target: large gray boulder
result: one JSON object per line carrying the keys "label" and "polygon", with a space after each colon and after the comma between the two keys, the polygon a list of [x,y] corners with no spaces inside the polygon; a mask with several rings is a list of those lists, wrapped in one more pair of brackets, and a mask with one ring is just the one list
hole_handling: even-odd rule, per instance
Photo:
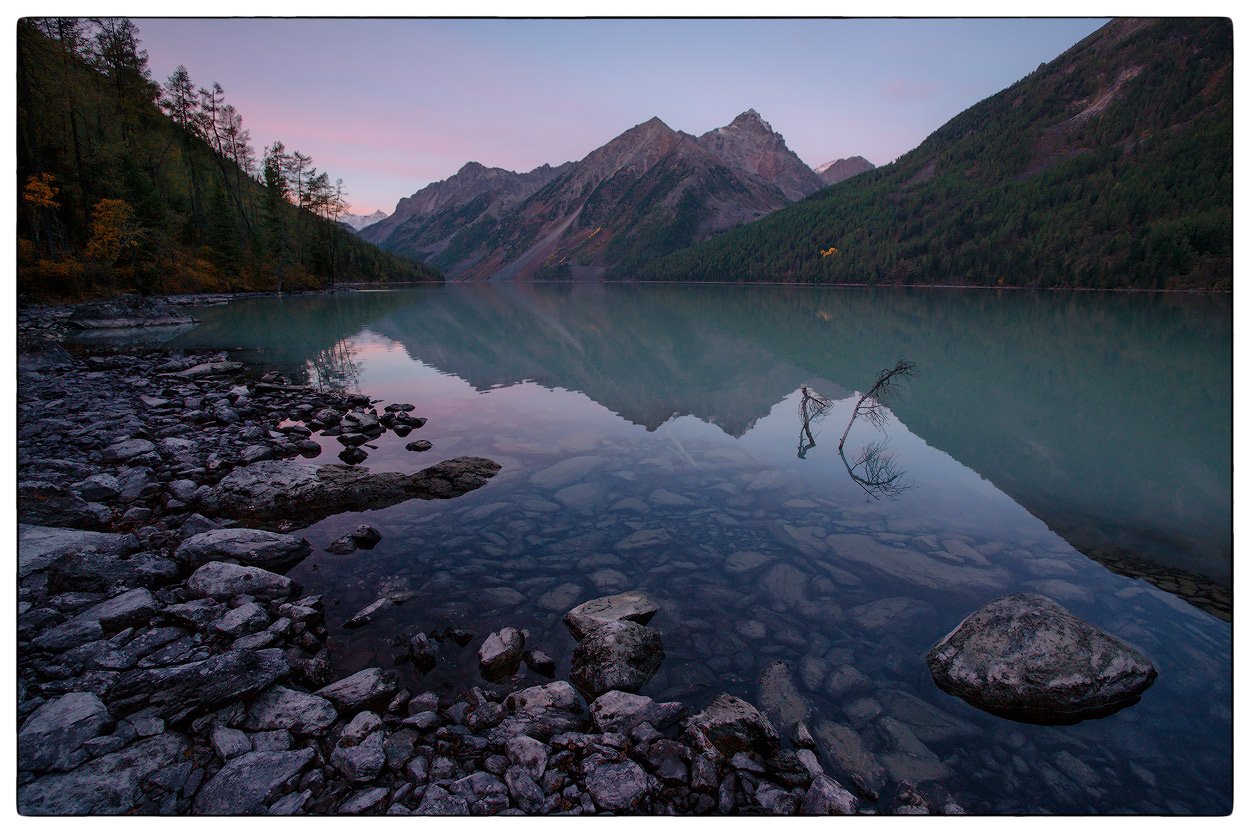
{"label": "large gray boulder", "polygon": [[23,724],[18,736],[18,765],[21,770],[41,771],[48,770],[68,770],[85,760],[87,755],[79,750],[84,742],[97,736],[111,721],[106,707],[93,693],[73,692],[42,704]]}
{"label": "large gray boulder", "polygon": [[171,723],[214,710],[236,700],[257,694],[287,675],[290,669],[284,652],[277,647],[253,651],[230,651],[201,661],[163,668],[143,669],[127,672],[119,676],[108,693],[109,703],[122,713],[134,712],[145,705],[152,706],[156,714]]}
{"label": "large gray boulder", "polygon": [[991,601],[970,615],[927,653],[926,660],[934,681],[943,689],[984,710],[1034,722],[1069,722],[1103,714],[1134,702],[1158,675],[1153,664],[1136,649],[1075,616],[1051,599],[1038,594],[1014,594]]}
{"label": "large gray boulder", "polygon": [[194,535],[182,542],[174,555],[178,560],[193,569],[214,561],[259,567],[274,571],[283,570],[295,565],[309,554],[311,550],[308,540],[296,536],[261,530],[232,528],[212,530]]}
{"label": "large gray boulder", "polygon": [[599,809],[616,812],[637,812],[646,795],[648,786],[646,773],[635,763],[631,761],[601,765],[585,775],[586,788]]}
{"label": "large gray boulder", "polygon": [[606,624],[586,636],[573,651],[569,680],[591,699],[613,689],[628,692],[637,692],[654,674],[665,656],[660,632],[631,621],[624,620]]}
{"label": "large gray boulder", "polygon": [[383,508],[412,498],[431,499],[453,498],[480,487],[500,470],[500,466],[491,460],[477,457],[462,457],[442,462],[413,474],[394,472],[374,473],[360,466],[330,465],[315,467],[288,460],[268,460],[234,469],[200,499],[200,507],[206,514],[238,520],[262,527],[301,526],[340,512]]}
{"label": "large gray boulder", "polygon": [[304,769],[314,756],[314,750],[306,748],[292,751],[250,752],[231,759],[200,789],[192,805],[192,813],[210,815],[230,815],[251,814],[263,811],[263,806],[276,796],[281,787]]}
{"label": "large gray boulder", "polygon": [[337,712],[334,706],[328,699],[312,694],[297,691],[280,686],[273,686],[256,699],[250,706],[245,724],[246,728],[253,731],[289,730],[297,734],[310,735],[319,735],[329,728],[337,718]]}
{"label": "large gray boulder", "polygon": [[687,721],[685,736],[690,744],[703,751],[719,753],[727,758],[739,752],[754,752],[766,757],[771,756],[779,749],[780,741],[778,734],[768,719],[749,703],[728,693],[721,693],[706,707]]}
{"label": "large gray boulder", "polygon": [[66,555],[86,553],[114,556],[122,556],[138,550],[141,545],[137,537],[131,534],[108,533],[25,524],[18,524],[18,578],[24,578],[34,572],[48,568],[55,561]]}
{"label": "large gray boulder", "polygon": [[580,640],[590,633],[609,623],[626,620],[646,625],[659,609],[646,593],[639,591],[627,592],[593,599],[575,607],[566,614],[564,620],[575,638]]}
{"label": "large gray boulder", "polygon": [[370,667],[328,685],[317,691],[316,695],[332,702],[341,712],[350,714],[372,706],[384,706],[399,688],[398,679],[394,672],[386,671],[378,667]]}
{"label": "large gray boulder", "polygon": [[79,815],[122,814],[134,811],[143,798],[144,781],[152,774],[174,765],[186,758],[187,742],[182,736],[171,733],[162,733],[121,750],[89,761],[67,773],[46,776],[18,789],[17,808],[24,815]]}
{"label": "large gray boulder", "polygon": [[249,595],[262,600],[287,599],[295,590],[297,585],[288,578],[257,567],[248,567],[222,562],[210,562],[197,569],[188,580],[187,589],[197,597],[226,600],[242,594]]}

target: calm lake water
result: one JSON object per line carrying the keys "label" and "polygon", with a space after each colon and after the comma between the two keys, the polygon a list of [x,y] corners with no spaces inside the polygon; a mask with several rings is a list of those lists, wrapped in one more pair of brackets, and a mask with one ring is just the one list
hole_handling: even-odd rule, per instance
{"label": "calm lake water", "polygon": [[[1231,627],[1154,585],[1115,573],[1078,551],[1112,550],[1229,586],[1231,574],[1231,298],[1213,297],[750,287],[534,286],[429,288],[246,300],[194,312],[203,322],[172,342],[189,349],[216,348],[297,381],[362,391],[384,403],[410,402],[429,423],[406,438],[384,434],[364,466],[408,472],[460,454],[491,457],[504,467],[486,487],[449,502],[414,501],[378,511],[333,516],[303,531],[315,553],[290,574],[325,599],[338,671],[395,663],[397,638],[422,630],[462,627],[476,635],[467,648],[444,642],[442,662],[427,676],[401,663],[409,685],[449,689],[478,684],[475,648],[489,631],[508,625],[529,629],[529,645],[554,656],[564,679],[574,642],[560,621],[567,609],[594,596],[640,587],[657,600],[667,659],[642,693],[699,708],[725,689],[759,703],[759,674],[776,660],[787,663],[799,699],[774,717],[782,730],[803,715],[822,744],[868,753],[892,796],[896,781],[935,781],[973,813],[1227,813],[1231,808]],[[1068,726],[1037,726],[988,715],[935,688],[922,658],[927,649],[985,601],[1020,590],[1040,592],[1146,652],[1160,676],[1138,703],[1108,717]],[[856,422],[841,458],[836,447],[858,392],[901,357],[919,365],[882,426]],[[385,536],[373,551],[337,557],[323,547],[364,520]],[[360,630],[341,623],[382,594],[416,594]],[[859,459],[872,448],[897,490],[872,486]],[[318,437],[325,451],[314,463],[337,462],[338,442]],[[414,438],[434,443],[425,454],[404,450]],[[821,409],[803,397],[803,387],[829,403]],[[515,684],[546,681],[523,669]]]}

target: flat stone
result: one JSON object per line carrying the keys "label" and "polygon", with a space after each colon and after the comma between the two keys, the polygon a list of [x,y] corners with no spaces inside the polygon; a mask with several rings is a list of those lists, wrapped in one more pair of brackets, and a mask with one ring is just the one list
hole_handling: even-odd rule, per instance
{"label": "flat stone", "polygon": [[337,712],[332,702],[324,697],[294,690],[280,686],[273,686],[262,693],[251,705],[244,726],[250,730],[257,731],[284,729],[302,735],[321,735],[337,720]]}
{"label": "flat stone", "polygon": [[590,455],[584,455],[567,459],[540,471],[531,476],[530,481],[533,485],[550,490],[555,490],[583,480],[590,472],[601,466],[605,460],[601,457]]}
{"label": "flat stone", "polygon": [[151,706],[157,715],[172,723],[177,723],[193,715],[213,710],[233,700],[258,693],[288,674],[290,669],[284,652],[276,647],[253,651],[230,651],[204,660],[176,666],[129,671],[118,677],[108,694],[110,704],[119,703],[134,704],[136,708],[146,704]]}
{"label": "flat stone", "polygon": [[229,611],[222,617],[213,623],[213,629],[226,636],[237,637],[262,630],[269,625],[269,618],[264,608],[254,602],[248,602]]}
{"label": "flat stone", "polygon": [[319,690],[315,694],[332,702],[343,713],[354,713],[366,708],[376,706],[384,706],[400,687],[395,674],[373,666],[330,684]]}
{"label": "flat stone", "polygon": [[260,530],[236,528],[210,530],[187,538],[177,549],[175,556],[179,561],[194,569],[210,562],[223,562],[263,568],[269,570],[284,570],[298,563],[310,553],[311,547],[307,540],[295,536]]}
{"label": "flat stone", "polygon": [[851,793],[835,780],[824,774],[816,776],[802,799],[801,808],[802,815],[854,815],[858,810],[859,802]]}
{"label": "flat stone", "polygon": [[288,751],[264,752],[255,751],[243,754],[228,761],[197,793],[191,808],[191,813],[205,815],[239,815],[263,812],[265,805],[272,801],[277,791],[312,761],[315,753],[310,748]]}
{"label": "flat stone", "polygon": [[631,591],[602,597],[585,602],[566,613],[564,620],[576,639],[581,639],[598,628],[610,623],[626,620],[645,625],[658,612],[658,607],[647,594],[641,591]]}
{"label": "flat stone", "polygon": [[344,815],[358,815],[379,807],[391,792],[387,787],[374,787],[360,790],[350,796],[338,807],[337,812]]}
{"label": "flat stone", "polygon": [[591,717],[596,730],[600,732],[614,732],[627,735],[637,726],[646,723],[661,729],[678,721],[685,715],[686,707],[680,703],[657,703],[652,698],[619,690],[613,690],[600,695],[591,705]]}
{"label": "flat stone", "polygon": [[810,706],[798,691],[788,664],[780,661],[775,661],[766,666],[760,676],[758,702],[764,712],[775,726],[780,726],[787,731],[798,722],[806,720],[810,713]]}
{"label": "flat stone", "polygon": [[823,758],[837,773],[847,775],[856,789],[868,797],[874,799],[879,796],[886,783],[886,772],[880,761],[865,747],[859,735],[850,727],[822,720],[815,726],[815,733],[821,744]]}
{"label": "flat stone", "polygon": [[969,616],[929,651],[925,658],[935,682],[945,690],[984,710],[1035,722],[1064,723],[1105,714],[1135,702],[1158,675],[1152,663],[1136,649],[1075,616],[1046,596],[1020,593],[992,600]]}
{"label": "flat stone", "polygon": [[143,799],[144,783],[152,774],[173,766],[186,757],[188,743],[181,735],[166,733],[136,743],[122,750],[93,759],[67,773],[46,776],[19,788],[17,794],[17,809],[25,816],[117,815],[137,812]]}
{"label": "flat stone", "polygon": [[225,600],[240,595],[249,595],[262,600],[286,599],[296,591],[296,585],[288,578],[258,567],[248,567],[222,562],[210,562],[197,569],[187,581],[187,588],[196,596]]}
{"label": "flat stone", "polygon": [[498,464],[485,458],[461,457],[442,462],[413,474],[394,472],[375,473],[365,468],[343,465],[308,466],[291,460],[270,460],[236,468],[201,498],[200,505],[210,515],[235,519],[261,527],[285,524],[304,525],[336,513],[382,508],[410,499],[449,499],[481,487],[501,469]]}
{"label": "flat stone", "polygon": [[213,727],[210,737],[210,742],[217,755],[224,760],[228,760],[239,755],[252,751],[252,742],[245,733],[237,729],[218,725]]}
{"label": "flat stone", "polygon": [[54,561],[69,554],[90,553],[114,556],[123,556],[138,550],[141,545],[135,535],[59,528],[29,524],[18,524],[17,562],[19,578],[24,578],[31,574],[48,568]]}
{"label": "flat stone", "polygon": [[106,707],[94,694],[83,692],[72,692],[44,703],[23,723],[18,735],[18,769],[29,771],[68,770],[81,763],[87,755],[79,751],[83,743],[97,736],[112,722]]}

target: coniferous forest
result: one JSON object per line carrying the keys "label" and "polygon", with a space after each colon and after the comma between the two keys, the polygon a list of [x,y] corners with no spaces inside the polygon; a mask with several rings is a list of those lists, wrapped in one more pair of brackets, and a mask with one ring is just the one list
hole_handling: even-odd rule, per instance
{"label": "coniferous forest", "polygon": [[19,20],[17,36],[18,293],[21,298],[81,298],[127,291],[147,293],[321,289],[341,282],[442,280],[437,270],[366,244],[336,220],[349,210],[344,183],[317,169],[310,157],[277,142],[257,153],[243,119],[218,83],[200,87],[182,66],[163,82],[152,78],[136,25],[129,19],[44,18]]}
{"label": "coniferous forest", "polygon": [[625,279],[828,283],[1230,290],[1232,285],[1232,28],[1227,19],[1174,19],[1157,21],[1116,20],[1012,86],[962,112],[901,159],[822,190],[796,204],[719,237],[613,275]]}

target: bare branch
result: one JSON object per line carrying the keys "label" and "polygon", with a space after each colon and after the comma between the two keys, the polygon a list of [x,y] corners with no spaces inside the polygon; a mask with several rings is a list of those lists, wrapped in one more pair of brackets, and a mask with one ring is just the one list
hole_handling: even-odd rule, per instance
{"label": "bare branch", "polygon": [[916,365],[912,362],[900,359],[893,367],[881,371],[868,391],[862,395],[854,408],[850,419],[839,441],[838,448],[842,449],[851,428],[857,418],[862,417],[879,429],[887,419],[887,401],[897,388],[898,384],[914,375],[916,371]]}

